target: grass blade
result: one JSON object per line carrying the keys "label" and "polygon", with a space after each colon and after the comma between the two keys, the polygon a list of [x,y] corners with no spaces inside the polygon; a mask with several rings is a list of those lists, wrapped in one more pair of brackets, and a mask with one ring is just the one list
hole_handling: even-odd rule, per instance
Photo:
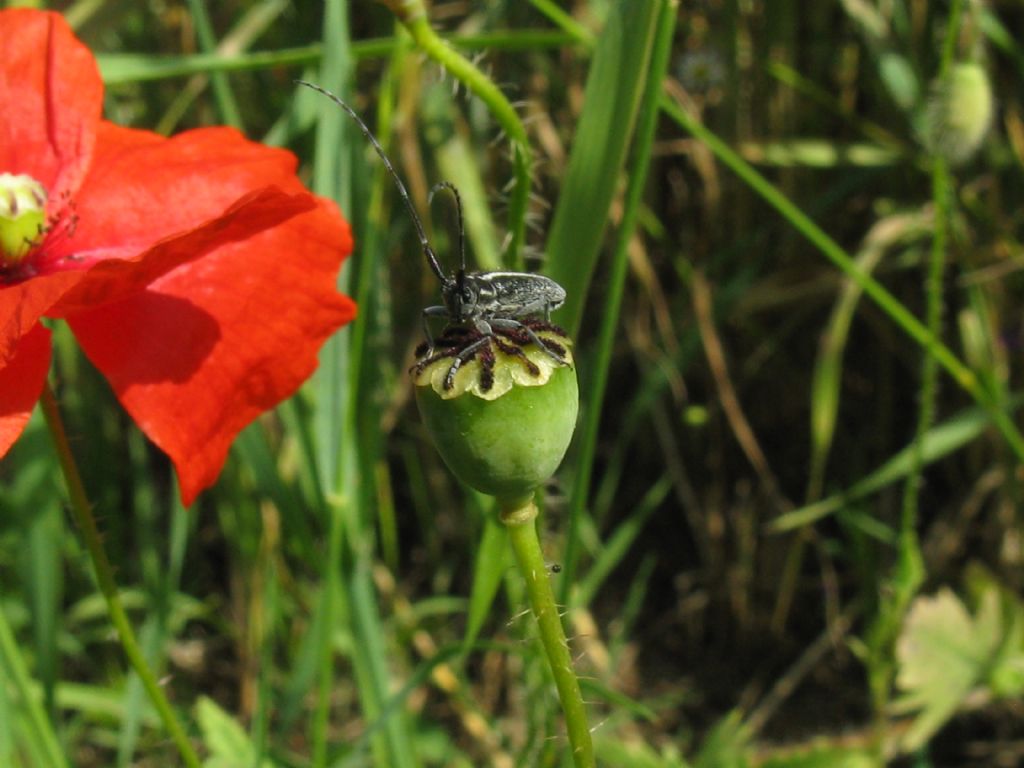
{"label": "grass blade", "polygon": [[[915,447],[911,444],[901,450],[876,470],[855,483],[844,492],[792,511],[780,516],[770,524],[770,531],[781,532],[796,529],[812,523],[840,510],[849,503],[874,493],[906,476],[913,470]],[[923,467],[951,454],[983,434],[992,424],[990,416],[981,408],[973,408],[965,411],[929,431],[921,441],[921,457]]]}
{"label": "grass blade", "polygon": [[660,4],[649,0],[619,3],[610,16],[599,38],[587,82],[584,104],[563,185],[546,245],[548,257],[547,273],[567,290],[567,298],[557,321],[575,335],[581,322],[584,303],[603,239],[605,223],[622,174],[643,89],[637,85],[644,82],[651,51]]}

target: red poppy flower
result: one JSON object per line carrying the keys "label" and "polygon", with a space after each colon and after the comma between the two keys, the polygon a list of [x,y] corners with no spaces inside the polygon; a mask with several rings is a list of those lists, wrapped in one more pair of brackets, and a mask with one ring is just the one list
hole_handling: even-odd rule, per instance
{"label": "red poppy flower", "polygon": [[[193,130],[169,139],[145,131],[122,128],[101,119],[102,84],[94,58],[59,15],[29,10],[0,10],[0,362],[0,457],[19,436],[43,387],[50,356],[49,331],[38,322],[42,316],[66,320],[89,359],[109,381],[117,397],[143,432],[173,459],[185,505],[216,480],[234,436],[258,415],[292,394],[316,367],[319,347],[339,327],[355,317],[354,303],[334,289],[340,264],[351,249],[349,228],[334,205],[307,192],[295,176],[296,160],[290,153],[249,142],[231,128]],[[46,197],[35,220],[21,216]]]}

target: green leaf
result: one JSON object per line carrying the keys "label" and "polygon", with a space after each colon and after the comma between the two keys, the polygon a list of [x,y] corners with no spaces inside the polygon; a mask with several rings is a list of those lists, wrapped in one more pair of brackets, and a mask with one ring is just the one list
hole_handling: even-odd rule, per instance
{"label": "green leaf", "polygon": [[584,105],[547,243],[548,263],[547,273],[567,290],[567,299],[556,321],[574,335],[579,327],[582,311],[602,240],[610,206],[618,186],[630,141],[641,96],[661,3],[648,0],[633,0],[617,4],[600,35],[585,92]]}
{"label": "green leaf", "polygon": [[703,745],[695,763],[696,768],[747,768],[751,765],[748,756],[749,735],[738,712],[732,712],[715,726]]}
{"label": "green leaf", "polygon": [[878,56],[878,70],[879,76],[892,98],[901,109],[906,112],[912,109],[918,100],[921,88],[913,67],[906,57],[895,51],[885,51]]}
{"label": "green leaf", "polygon": [[[432,153],[436,159],[441,178],[449,181],[458,189],[463,211],[468,250],[472,260],[472,268],[482,270],[499,270],[503,267],[498,239],[481,170],[482,164],[472,145],[459,129],[458,120],[450,87],[446,84],[438,84],[427,89],[421,101],[420,119],[432,146]],[[432,213],[435,229],[439,228],[449,233],[449,252],[445,259],[445,271],[453,270],[458,264],[459,255],[455,247],[452,227],[451,200],[445,200],[437,205],[440,212]]]}
{"label": "green leaf", "polygon": [[987,593],[994,593],[999,595],[999,646],[994,659],[990,663],[986,682],[992,694],[998,697],[1020,696],[1024,691],[1024,604],[1016,594],[1003,586],[983,566],[972,564],[967,567],[966,582],[968,595],[973,603],[980,604]]}
{"label": "green leaf", "polygon": [[867,142],[839,143],[825,139],[792,139],[765,143],[753,142],[744,143],[740,148],[741,154],[750,162],[757,165],[784,167],[838,168],[853,167],[889,167],[895,165],[901,158],[899,151],[893,148]]}
{"label": "green leaf", "polygon": [[861,749],[843,748],[825,745],[812,745],[780,755],[774,756],[760,764],[760,768],[876,768],[879,762],[870,752]]}
{"label": "green leaf", "polygon": [[[824,480],[826,465],[833,441],[840,402],[840,393],[846,345],[854,315],[860,305],[863,289],[849,277],[844,277],[828,324],[820,338],[820,347],[814,369],[811,408],[811,479],[809,497],[818,498]],[[882,218],[873,225],[856,257],[857,266],[866,274],[871,275],[889,249],[901,242],[911,241],[930,232],[932,221],[931,214],[901,213]]]}
{"label": "green leaf", "polygon": [[211,755],[204,761],[204,768],[250,768],[257,765],[261,768],[273,768],[273,763],[265,759],[257,762],[257,751],[244,729],[233,718],[209,697],[201,697],[196,706],[196,714],[198,723],[203,735],[203,740]]}
{"label": "green leaf", "polygon": [[907,751],[918,749],[947,722],[973,692],[980,688],[987,688],[990,694],[1008,695],[1020,692],[1024,667],[1024,647],[1021,642],[1024,617],[1021,606],[1005,600],[1002,590],[991,581],[978,596],[978,607],[973,617],[961,600],[949,588],[943,588],[935,596],[921,597],[914,601],[896,647],[898,668],[896,684],[904,693],[893,703],[896,713],[916,713],[903,739],[902,746]]}
{"label": "green leaf", "polygon": [[677,753],[677,748],[673,745],[666,745],[657,750],[642,741],[628,741],[615,738],[602,739],[598,731],[596,747],[602,759],[600,764],[611,766],[628,766],[632,768],[691,768],[689,764]]}
{"label": "green leaf", "polygon": [[[905,477],[913,468],[915,446],[911,443],[893,456],[880,467],[851,486],[845,491],[781,515],[769,525],[772,531],[779,532],[802,527],[850,506],[854,502],[876,492]],[[926,466],[954,452],[983,434],[992,422],[991,416],[981,407],[964,410],[931,429],[924,437],[921,448],[923,464]],[[1009,405],[1008,411],[1018,406],[1020,401],[1014,400]]]}
{"label": "green leaf", "polygon": [[477,552],[464,643],[464,648],[468,651],[476,640],[483,625],[490,613],[506,567],[508,546],[506,533],[503,528],[497,521],[492,504],[486,515],[484,528]]}

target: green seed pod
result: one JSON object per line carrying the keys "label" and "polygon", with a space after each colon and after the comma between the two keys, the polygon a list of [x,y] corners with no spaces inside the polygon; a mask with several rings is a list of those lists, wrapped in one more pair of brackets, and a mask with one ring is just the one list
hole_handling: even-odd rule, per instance
{"label": "green seed pod", "polygon": [[452,374],[457,352],[480,340],[459,337],[460,328],[449,329],[434,348],[446,350],[441,354],[424,352],[412,369],[418,408],[438,450],[448,467],[461,481],[479,491],[498,497],[504,504],[524,501],[555,472],[566,452],[574,430],[578,409],[578,385],[568,337],[552,327],[537,325],[536,332],[541,339],[552,344],[563,364],[531,342],[521,343],[507,336],[492,337]]}
{"label": "green seed pod", "polygon": [[0,264],[16,264],[26,256],[43,233],[45,222],[46,191],[41,184],[30,176],[0,173]]}
{"label": "green seed pod", "polygon": [[980,65],[972,63],[962,63],[952,66],[946,76],[932,84],[932,94],[927,107],[924,132],[925,144],[929,151],[944,158],[952,165],[962,164],[971,158],[980,147],[990,127],[994,110],[994,101],[990,82],[985,71]]}

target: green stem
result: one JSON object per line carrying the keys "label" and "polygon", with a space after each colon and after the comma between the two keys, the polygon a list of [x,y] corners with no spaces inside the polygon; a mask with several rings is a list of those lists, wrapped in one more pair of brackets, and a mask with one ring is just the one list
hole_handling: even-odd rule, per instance
{"label": "green stem", "polygon": [[[923,449],[925,437],[934,422],[938,370],[933,344],[926,347],[921,376],[921,390],[913,455],[913,466],[907,478],[903,498],[900,533],[900,545],[901,559],[910,556],[909,549],[916,549],[917,510],[921,475],[924,463]],[[936,157],[933,162],[932,182],[934,205],[934,232],[928,269],[924,285],[926,300],[925,320],[928,328],[934,339],[939,339],[943,311],[942,286],[946,262],[946,234],[949,204],[948,174],[944,158]]]}
{"label": "green stem", "polygon": [[[232,91],[229,79],[225,72],[209,72],[220,115],[223,120],[227,124],[244,131],[243,123],[240,109]],[[188,0],[189,12],[195,26],[201,49],[205,54],[215,54],[218,44],[207,9],[207,4],[201,0]]]}
{"label": "green stem", "polygon": [[1024,438],[1011,419],[977,377],[950,349],[939,341],[924,324],[901,304],[889,291],[857,265],[854,259],[801,210],[721,139],[667,96],[662,97],[662,109],[684,129],[708,147],[715,156],[770,205],[856,284],[923,349],[930,349],[936,361],[985,411],[1018,459],[1024,462]]}
{"label": "green stem", "polygon": [[72,454],[53,392],[48,384],[44,388],[40,403],[67,486],[72,516],[83,538],[92,561],[98,585],[107,605],[108,614],[116,630],[124,652],[136,673],[169,734],[175,743],[187,768],[200,768],[200,760],[142,652],[120,600],[111,565],[103,548],[100,535],[76,464]]}
{"label": "green stem", "polygon": [[[218,52],[181,55],[159,55],[132,53],[98,53],[97,57],[104,82],[108,86],[180,77],[197,74],[259,70],[278,67],[316,65],[323,60],[325,48],[323,44],[315,43],[306,46],[265,51]],[[461,50],[510,51],[534,51],[540,49],[566,48],[578,42],[578,36],[569,32],[545,29],[518,29],[451,36],[448,41]],[[394,37],[352,40],[346,51],[356,61],[388,57],[405,45],[405,41]]]}
{"label": "green stem", "polygon": [[510,238],[506,253],[506,260],[512,269],[522,269],[521,249],[525,238],[527,209],[529,201],[532,161],[526,130],[517,112],[498,87],[480,70],[434,31],[430,25],[422,0],[382,0],[403,24],[419,48],[485,103],[511,142],[515,182],[509,204],[509,226]]}
{"label": "green stem", "polygon": [[[932,193],[934,208],[934,231],[924,289],[926,299],[925,322],[932,341],[925,346],[921,372],[921,391],[911,468],[905,483],[901,511],[897,562],[883,593],[876,621],[880,627],[873,634],[876,643],[872,646],[875,707],[878,724],[878,744],[884,741],[886,724],[885,713],[890,702],[893,677],[892,648],[907,611],[925,578],[925,567],[917,532],[920,487],[924,463],[924,440],[934,421],[938,373],[936,346],[939,342],[944,304],[942,292],[946,261],[947,234],[950,209],[950,182],[946,160],[937,153],[932,160]],[[963,0],[952,0],[939,74],[940,80],[946,76],[953,61]]]}
{"label": "green stem", "polygon": [[539,510],[531,499],[521,504],[501,505],[500,519],[508,531],[517,564],[526,584],[530,605],[539,629],[540,638],[553,674],[564,714],[575,767],[580,768],[594,768],[596,764],[591,736],[578,679],[573,668],[568,644],[554,597],[536,529],[535,520]]}
{"label": "green stem", "polygon": [[572,36],[572,40],[592,49],[596,43],[596,35],[583,25],[578,22],[568,13],[552,0],[530,0],[531,4],[557,26]]}
{"label": "green stem", "polygon": [[964,5],[963,0],[952,0],[948,18],[940,65],[939,77],[945,77],[953,63],[955,57],[957,42],[960,32],[960,26]]}
{"label": "green stem", "polygon": [[[924,438],[934,421],[938,369],[936,347],[941,335],[941,323],[943,312],[942,289],[946,263],[946,249],[951,190],[947,162],[942,156],[936,155],[932,160],[932,192],[934,211],[933,237],[924,289],[926,299],[925,322],[933,342],[926,345],[921,377],[921,390],[912,469],[907,478],[903,498],[900,533],[900,549],[901,571],[923,577],[923,570],[917,537],[917,511],[924,460],[923,453]],[[940,81],[947,76],[954,59],[963,5],[962,0],[952,0],[938,77]],[[907,593],[908,602],[915,588]],[[916,560],[918,567],[911,565]]]}

